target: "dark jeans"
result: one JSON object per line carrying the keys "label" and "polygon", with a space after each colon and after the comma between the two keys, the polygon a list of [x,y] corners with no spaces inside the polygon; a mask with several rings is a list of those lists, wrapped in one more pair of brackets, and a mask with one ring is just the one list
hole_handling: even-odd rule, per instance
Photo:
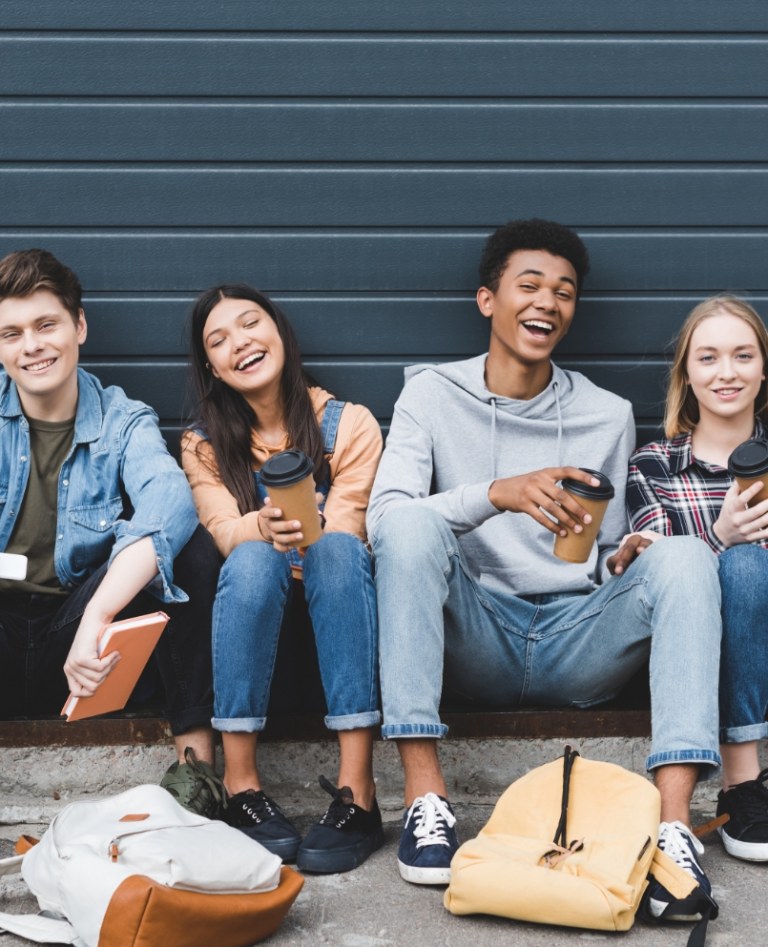
{"label": "dark jeans", "polygon": [[[146,591],[141,592],[116,618],[127,618],[162,609],[171,617],[159,641],[153,657],[163,685],[166,712],[174,735],[211,723],[212,712],[211,617],[221,559],[208,532],[199,526],[174,562],[174,582],[189,595],[187,603],[163,603]],[[68,597],[23,593],[1,593],[0,598],[0,718],[58,715],[69,692],[63,666],[84,611],[106,572],[106,563]]]}

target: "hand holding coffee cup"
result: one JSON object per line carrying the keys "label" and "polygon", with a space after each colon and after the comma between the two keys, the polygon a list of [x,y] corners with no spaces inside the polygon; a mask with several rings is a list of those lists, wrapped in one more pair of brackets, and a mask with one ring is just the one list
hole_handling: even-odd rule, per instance
{"label": "hand holding coffee cup", "polygon": [[562,489],[574,498],[587,510],[591,517],[591,523],[584,523],[580,533],[567,528],[565,537],[559,534],[555,538],[554,554],[562,560],[573,563],[582,563],[588,560],[602,522],[608,502],[614,495],[614,489],[606,474],[587,468],[579,468],[599,481],[599,485],[595,486],[575,479],[567,478],[562,481]]}
{"label": "hand holding coffee cup", "polygon": [[265,462],[260,471],[260,476],[269,498],[271,506],[280,510],[282,515],[279,522],[297,522],[301,533],[300,548],[308,546],[320,539],[322,535],[321,519],[317,504],[313,474],[313,464],[310,458],[300,450],[291,449],[275,454]]}

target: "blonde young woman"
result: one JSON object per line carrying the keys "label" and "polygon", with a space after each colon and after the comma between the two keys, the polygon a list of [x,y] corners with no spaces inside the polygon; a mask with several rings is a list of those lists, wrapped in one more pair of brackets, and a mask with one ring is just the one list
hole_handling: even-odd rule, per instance
{"label": "blonde young woman", "polygon": [[664,426],[666,438],[637,450],[630,462],[627,503],[632,528],[653,541],[667,535],[698,535],[719,557],[723,626],[720,680],[720,734],[723,763],[723,788],[718,797],[717,814],[730,817],[720,831],[725,848],[733,857],[768,862],[768,769],[760,770],[758,741],[768,736],[768,499],[748,506],[761,489],[760,481],[742,492],[727,472],[728,457],[739,444],[752,437],[765,437],[768,418],[766,383],[768,333],[756,311],[741,298],[723,295],[705,300],[692,310],[679,333],[669,380]]}
{"label": "blonde young woman", "polygon": [[[307,384],[296,339],[288,320],[270,299],[246,284],[220,285],[204,292],[195,303],[191,321],[192,371],[198,398],[199,420],[182,440],[182,460],[200,517],[224,558],[213,611],[214,727],[222,733],[225,787],[230,795],[224,819],[303,870],[324,873],[350,870],[362,862],[384,841],[372,770],[373,733],[378,724],[377,617],[370,557],[365,544],[364,518],[371,486],[381,451],[381,432],[375,419],[364,406],[335,401],[329,393]],[[338,735],[340,755],[337,788],[321,776],[321,784],[333,797],[330,808],[304,839],[264,789],[257,759],[258,734],[264,729],[277,650],[288,622],[305,621],[308,612],[327,705],[326,726]],[[300,522],[286,519],[266,496],[258,472],[267,458],[286,448],[299,448],[311,458],[324,528],[323,537],[305,550]]]}

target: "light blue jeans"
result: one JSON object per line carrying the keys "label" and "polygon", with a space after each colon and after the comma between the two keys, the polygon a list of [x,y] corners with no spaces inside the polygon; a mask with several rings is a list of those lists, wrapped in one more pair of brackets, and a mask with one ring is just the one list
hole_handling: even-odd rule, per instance
{"label": "light blue jeans", "polygon": [[532,599],[490,593],[470,576],[455,537],[441,516],[426,508],[410,505],[390,509],[378,526],[373,548],[380,623],[380,661],[385,738],[440,737],[447,732],[438,715],[443,683],[451,693],[488,706],[540,705],[585,707],[611,699],[650,656],[652,743],[647,769],[674,763],[699,763],[702,779],[715,774],[721,762],[718,750],[718,680],[721,628],[717,556],[698,538],[676,537],[652,545],[619,577],[614,577],[590,593],[538,596]]}
{"label": "light blue jeans", "polygon": [[303,562],[304,584],[292,578],[288,556],[264,542],[246,542],[237,546],[227,558],[221,570],[213,612],[214,729],[227,732],[256,732],[264,728],[282,621],[292,595],[304,593],[313,628],[321,677],[327,705],[326,727],[336,731],[376,726],[382,718],[378,706],[377,626],[376,603],[369,553],[358,538],[346,533],[328,533],[308,548]]}
{"label": "light blue jeans", "polygon": [[742,544],[730,548],[719,556],[719,567],[722,596],[723,634],[720,675],[720,737],[722,742],[731,743],[751,742],[768,736],[768,724],[765,719],[768,706],[768,551],[758,546]]}

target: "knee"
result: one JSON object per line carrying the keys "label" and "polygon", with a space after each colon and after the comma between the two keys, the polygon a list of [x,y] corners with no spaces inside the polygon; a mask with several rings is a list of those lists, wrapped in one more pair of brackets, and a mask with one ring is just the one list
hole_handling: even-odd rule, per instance
{"label": "knee", "polygon": [[731,547],[720,555],[718,565],[721,585],[724,591],[731,588],[755,588],[759,589],[765,586],[765,581],[768,577],[768,559],[765,548],[748,544],[741,544]]}
{"label": "knee", "polygon": [[710,599],[713,595],[717,598],[717,608],[719,604],[718,557],[700,538],[692,536],[674,536],[658,541],[644,551],[638,560],[645,572],[648,581],[655,585],[668,589],[672,588],[702,596],[711,604]]}
{"label": "knee", "polygon": [[286,557],[278,553],[268,544],[256,541],[249,541],[237,545],[226,559],[221,569],[219,587],[239,587],[244,589],[262,587],[265,581],[271,583],[280,579],[281,575],[288,576],[289,568]]}
{"label": "knee", "polygon": [[373,543],[374,558],[378,561],[391,557],[398,562],[421,560],[439,545],[443,545],[452,540],[453,536],[444,519],[438,512],[426,507],[409,504],[390,509],[382,517],[378,525]]}
{"label": "knee", "polygon": [[647,554],[650,560],[656,568],[662,568],[666,571],[675,573],[697,571],[716,574],[717,568],[717,556],[702,539],[694,536],[675,536],[666,538],[655,543],[642,554],[644,558]]}
{"label": "knee", "polygon": [[360,568],[370,573],[370,556],[363,542],[357,537],[349,533],[339,532],[323,533],[320,540],[308,547],[305,554],[304,565],[305,580],[313,574],[322,573],[332,577],[352,573],[356,574]]}
{"label": "knee", "polygon": [[189,592],[199,591],[208,587],[215,589],[218,576],[221,565],[221,557],[210,534],[203,526],[199,525],[189,540],[174,560],[174,575],[177,582]]}

